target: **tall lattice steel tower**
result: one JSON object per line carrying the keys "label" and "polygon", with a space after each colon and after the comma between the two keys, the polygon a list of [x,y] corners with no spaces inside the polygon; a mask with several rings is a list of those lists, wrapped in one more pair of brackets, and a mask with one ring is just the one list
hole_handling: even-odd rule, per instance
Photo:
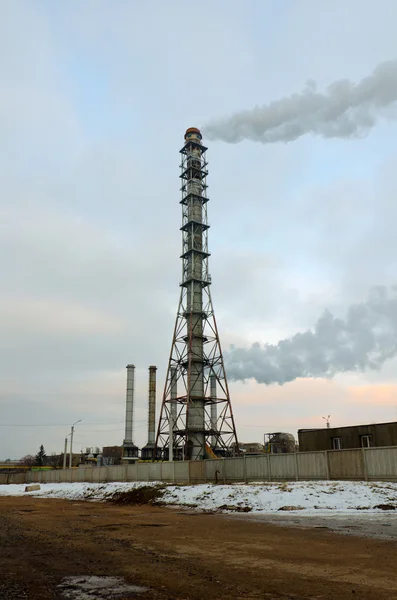
{"label": "tall lattice steel tower", "polygon": [[182,207],[182,275],[181,290],[155,446],[161,451],[163,459],[178,460],[182,459],[201,460],[208,457],[233,455],[238,449],[236,431],[220,343],[210,291],[211,279],[208,269],[208,253],[207,186],[207,173],[206,148],[202,144],[202,135],[197,128],[189,128],[185,135],[185,144],[181,151],[181,165],[182,197],[180,203]]}

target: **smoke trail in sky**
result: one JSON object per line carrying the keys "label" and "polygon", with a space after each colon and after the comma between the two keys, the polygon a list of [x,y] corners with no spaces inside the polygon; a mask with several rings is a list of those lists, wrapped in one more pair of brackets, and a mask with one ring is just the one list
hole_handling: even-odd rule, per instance
{"label": "smoke trail in sky", "polygon": [[244,380],[252,377],[259,383],[271,384],[276,383],[281,385],[299,378],[310,377],[323,377],[330,378],[339,373],[350,372],[361,372],[380,369],[385,361],[397,355],[397,286],[389,290],[380,286],[371,289],[367,301],[349,306],[345,319],[336,318],[327,309],[316,323],[313,329],[297,334],[290,338],[280,341],[275,345],[267,345],[261,346],[258,342],[249,348],[232,348],[224,354],[228,378],[234,380]]}
{"label": "smoke trail in sky", "polygon": [[392,60],[378,65],[372,73],[357,83],[344,79],[332,83],[323,94],[317,91],[315,82],[309,81],[303,91],[274,101],[266,105],[235,113],[229,117],[212,121],[202,128],[203,133],[208,140],[221,140],[228,143],[236,143],[246,139],[263,143],[290,142],[310,133],[326,138],[353,138],[365,135],[376,123],[379,117],[397,118],[397,113],[392,106],[397,100],[397,60]]}

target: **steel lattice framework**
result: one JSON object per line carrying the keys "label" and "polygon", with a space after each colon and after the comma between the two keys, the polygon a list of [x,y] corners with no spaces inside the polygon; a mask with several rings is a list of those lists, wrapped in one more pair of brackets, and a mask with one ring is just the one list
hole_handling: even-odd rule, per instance
{"label": "steel lattice framework", "polygon": [[156,440],[156,449],[161,450],[163,459],[179,459],[201,460],[208,457],[233,455],[238,448],[236,431],[216,321],[210,292],[211,280],[208,270],[208,231],[209,227],[207,215],[207,172],[206,148],[201,144],[202,136],[197,128],[189,128],[185,135],[185,144],[181,151],[182,228],[182,275],[181,290]]}

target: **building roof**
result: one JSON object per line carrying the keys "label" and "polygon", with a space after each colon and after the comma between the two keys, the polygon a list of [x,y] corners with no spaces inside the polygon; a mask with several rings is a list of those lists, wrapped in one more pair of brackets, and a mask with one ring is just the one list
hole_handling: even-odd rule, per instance
{"label": "building roof", "polygon": [[361,424],[346,426],[332,427],[328,428],[326,427],[307,429],[299,429],[297,433],[306,432],[325,431],[345,429],[349,429],[361,427],[370,427],[382,425],[396,425],[397,427],[397,423],[396,421],[394,422],[375,423],[365,424]]}

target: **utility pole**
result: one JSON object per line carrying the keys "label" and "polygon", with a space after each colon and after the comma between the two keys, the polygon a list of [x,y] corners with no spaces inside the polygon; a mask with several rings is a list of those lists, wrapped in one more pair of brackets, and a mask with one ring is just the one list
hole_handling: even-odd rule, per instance
{"label": "utility pole", "polygon": [[66,469],[67,461],[67,437],[65,437],[64,453],[63,460],[63,467],[64,471]]}
{"label": "utility pole", "polygon": [[80,420],[76,421],[71,427],[71,431],[70,436],[71,434],[70,446],[69,465],[70,470],[72,468],[73,452],[73,441],[74,429],[75,425],[82,421]]}

